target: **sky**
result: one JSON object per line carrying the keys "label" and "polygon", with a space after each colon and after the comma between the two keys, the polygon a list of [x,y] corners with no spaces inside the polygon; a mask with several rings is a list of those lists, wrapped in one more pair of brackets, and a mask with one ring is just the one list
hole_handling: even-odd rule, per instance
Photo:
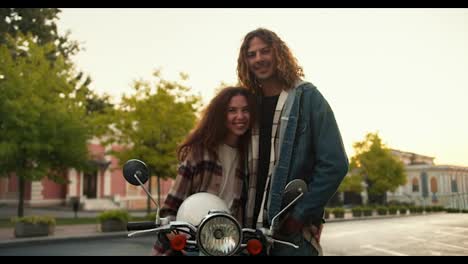
{"label": "sky", "polygon": [[316,86],[332,107],[349,157],[354,154],[353,143],[363,140],[368,132],[378,132],[387,147],[434,157],[436,164],[468,166],[468,35],[468,9],[396,9],[357,9],[279,9],[242,9],[157,9],[115,8],[79,9],[63,8],[59,16],[58,29],[63,33],[70,30],[70,38],[79,42],[84,49],[73,58],[78,68],[92,78],[91,88],[100,94],[106,93],[112,95],[116,103],[123,93],[131,93],[132,82],[139,79],[150,80],[154,70],[160,69],[164,80],[179,81],[179,72],[188,73],[189,80],[181,82],[191,88],[193,93],[201,95],[205,104],[210,100],[221,83],[237,84],[236,70],[239,48],[246,33],[259,27],[265,27],[277,33],[288,45],[304,70],[305,79]]}

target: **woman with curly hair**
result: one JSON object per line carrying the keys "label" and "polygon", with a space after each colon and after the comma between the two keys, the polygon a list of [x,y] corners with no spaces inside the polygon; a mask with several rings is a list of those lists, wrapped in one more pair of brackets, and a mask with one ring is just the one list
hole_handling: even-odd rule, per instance
{"label": "woman with curly hair", "polygon": [[[178,173],[161,210],[161,216],[174,220],[180,206],[187,197],[195,193],[204,192],[215,194],[225,201],[231,213],[239,222],[243,223],[245,199],[244,191],[246,179],[246,170],[245,161],[247,152],[246,148],[250,135],[250,128],[255,116],[253,95],[244,87],[225,87],[211,101],[202,114],[201,119],[177,149],[177,155],[179,160]],[[168,244],[171,237],[160,236],[154,247],[153,255],[169,255],[173,253]]]}

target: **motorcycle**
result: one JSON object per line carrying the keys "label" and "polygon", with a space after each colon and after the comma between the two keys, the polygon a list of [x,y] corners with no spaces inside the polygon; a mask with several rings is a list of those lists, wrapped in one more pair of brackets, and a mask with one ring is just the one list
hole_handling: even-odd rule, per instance
{"label": "motorcycle", "polygon": [[274,239],[276,227],[281,222],[280,218],[307,192],[307,184],[302,180],[294,180],[288,183],[284,189],[282,210],[274,217],[270,228],[242,228],[241,224],[230,214],[227,206],[223,200],[215,195],[204,192],[194,194],[185,199],[178,210],[175,221],[160,217],[160,207],[150,194],[144,184],[148,181],[149,171],[145,163],[136,159],[131,159],[124,164],[123,174],[126,181],[135,186],[141,186],[152,201],[156,206],[156,216],[154,221],[132,222],[127,223],[128,237],[152,232],[156,233],[156,238],[160,234],[174,233],[170,240],[170,249],[182,255],[196,255],[219,256],[244,255],[267,255],[272,246],[277,243],[297,248],[299,247],[291,242]]}

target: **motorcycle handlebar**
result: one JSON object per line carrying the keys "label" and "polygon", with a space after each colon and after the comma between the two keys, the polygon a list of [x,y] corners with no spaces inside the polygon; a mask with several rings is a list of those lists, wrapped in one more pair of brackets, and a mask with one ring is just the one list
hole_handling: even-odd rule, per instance
{"label": "motorcycle handlebar", "polygon": [[141,222],[128,222],[127,225],[127,230],[130,231],[143,230],[152,229],[157,227],[155,223],[156,222],[147,221],[143,221]]}

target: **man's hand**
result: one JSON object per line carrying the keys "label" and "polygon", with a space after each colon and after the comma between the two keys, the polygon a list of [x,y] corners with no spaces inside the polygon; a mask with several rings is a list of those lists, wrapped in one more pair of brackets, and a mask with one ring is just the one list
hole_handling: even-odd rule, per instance
{"label": "man's hand", "polygon": [[304,225],[304,223],[296,219],[290,215],[287,215],[285,219],[281,223],[279,227],[278,232],[281,234],[292,234],[301,232],[302,229]]}
{"label": "man's hand", "polygon": [[312,234],[317,242],[318,243],[320,243],[321,234],[324,226],[323,224],[319,224],[321,225],[318,227],[314,225],[311,226],[311,230]]}

